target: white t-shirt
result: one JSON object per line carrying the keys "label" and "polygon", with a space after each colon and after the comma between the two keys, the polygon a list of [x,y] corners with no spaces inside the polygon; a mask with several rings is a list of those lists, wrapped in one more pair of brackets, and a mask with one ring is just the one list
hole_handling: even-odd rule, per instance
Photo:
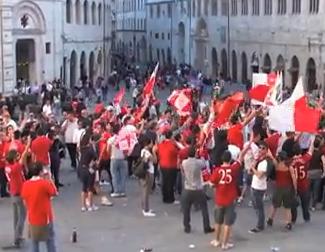
{"label": "white t-shirt", "polygon": [[45,115],[48,116],[51,114],[52,114],[52,109],[50,104],[44,104],[43,109],[42,110]]}
{"label": "white t-shirt", "polygon": [[142,157],[145,162],[148,162],[148,167],[149,165],[148,171],[150,174],[154,174],[154,165],[152,161],[150,159],[152,158],[152,154],[146,149],[145,148],[141,150],[141,159]]}
{"label": "white t-shirt", "polygon": [[263,172],[266,174],[259,179],[254,173],[252,180],[251,188],[255,189],[256,190],[266,190],[267,188],[267,175],[266,177],[267,167],[267,162],[266,160],[262,160],[257,166],[257,171]]}

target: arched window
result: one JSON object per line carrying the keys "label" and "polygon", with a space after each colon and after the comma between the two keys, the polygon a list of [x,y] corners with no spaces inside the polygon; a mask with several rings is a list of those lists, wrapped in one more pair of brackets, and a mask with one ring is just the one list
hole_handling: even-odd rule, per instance
{"label": "arched window", "polygon": [[248,15],[248,0],[242,0],[241,4],[242,3],[241,7],[242,5],[241,14],[244,16]]}
{"label": "arched window", "polygon": [[98,6],[98,24],[101,25],[102,23],[102,6],[100,3]]}
{"label": "arched window", "polygon": [[258,0],[253,0],[252,3],[252,15],[255,16],[259,16],[260,6],[259,7],[260,3],[259,3],[260,1]]}
{"label": "arched window", "polygon": [[66,3],[66,21],[67,23],[71,23],[71,17],[72,9],[71,0],[67,0]]}
{"label": "arched window", "polygon": [[267,15],[272,15],[272,0],[264,0],[264,14]]}
{"label": "arched window", "polygon": [[280,15],[282,15],[286,14],[286,0],[278,0],[278,9],[277,13]]}
{"label": "arched window", "polygon": [[218,12],[218,0],[211,0],[211,15],[213,16],[217,16]]}
{"label": "arched window", "polygon": [[94,1],[92,4],[91,11],[92,25],[96,25],[96,5]]}
{"label": "arched window", "polygon": [[319,0],[309,0],[309,12],[312,14],[317,14],[319,10]]}
{"label": "arched window", "polygon": [[76,22],[77,24],[81,24],[81,7],[80,0],[76,0],[75,7],[76,18]]}
{"label": "arched window", "polygon": [[209,15],[209,0],[204,0],[204,15],[207,16]]}
{"label": "arched window", "polygon": [[84,23],[85,25],[88,24],[88,1],[86,0],[84,2],[83,10],[84,18]]}

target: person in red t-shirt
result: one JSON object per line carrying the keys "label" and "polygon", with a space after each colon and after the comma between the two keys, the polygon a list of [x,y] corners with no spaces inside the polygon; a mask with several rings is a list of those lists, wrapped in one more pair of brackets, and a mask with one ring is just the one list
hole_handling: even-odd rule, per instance
{"label": "person in red t-shirt", "polygon": [[43,167],[41,163],[37,162],[30,168],[30,172],[32,176],[32,178],[24,183],[22,188],[21,195],[24,201],[27,210],[27,214],[29,226],[32,251],[39,251],[39,244],[40,240],[45,240],[47,248],[47,251],[56,251],[53,223],[54,220],[53,215],[53,211],[51,202],[51,198],[57,195],[57,190],[54,184],[50,179],[49,173],[44,173]]}
{"label": "person in red t-shirt", "polygon": [[[311,145],[308,152],[302,155],[302,151],[298,142],[293,145],[292,151],[294,155],[291,165],[294,169],[296,174],[297,182],[297,192],[300,199],[301,203],[303,218],[305,222],[310,222],[310,214],[309,210],[310,200],[309,179],[307,175],[309,162],[311,160],[312,154],[314,150],[314,141],[312,141]],[[297,218],[297,204],[294,204],[291,209],[292,219],[292,223],[295,223]]]}
{"label": "person in red t-shirt", "polygon": [[[221,246],[223,250],[224,249],[228,249],[234,246],[232,243],[229,243],[229,239],[231,230],[231,227],[234,223],[236,219],[236,213],[235,211],[236,201],[239,195],[238,194],[237,182],[240,175],[241,163],[245,154],[249,148],[251,144],[248,144],[239,156],[239,159],[231,164],[232,158],[231,154],[227,149],[222,155],[222,166],[214,168],[210,180],[212,186],[215,186],[215,220],[216,240],[211,241],[211,245],[215,247]],[[223,230],[223,236],[221,239],[222,228]]]}
{"label": "person in red t-shirt", "polygon": [[44,135],[44,132],[42,128],[37,129],[37,136],[32,142],[31,146],[31,150],[33,157],[34,162],[40,162],[44,167],[46,169],[50,172],[50,165],[49,167],[50,161],[49,152],[53,142],[48,137]]}
{"label": "person in red t-shirt", "polygon": [[157,153],[158,161],[161,170],[162,178],[162,194],[164,203],[174,203],[175,201],[174,189],[175,187],[177,176],[177,172],[178,158],[179,150],[174,140],[171,139],[172,135],[172,131],[168,131],[165,135],[166,139],[164,140],[156,146],[154,151]]}
{"label": "person in red t-shirt", "polygon": [[24,166],[26,162],[26,158],[30,144],[30,137],[22,155],[18,154],[17,150],[10,150],[7,156],[7,163],[5,169],[6,174],[9,185],[11,197],[12,197],[13,207],[14,217],[13,215],[14,231],[14,246],[18,248],[21,246],[25,220],[26,216],[26,212],[25,207],[23,201],[21,197],[21,191],[25,180],[24,171]]}
{"label": "person in red t-shirt", "polygon": [[5,133],[2,131],[0,131],[0,197],[9,197],[9,195],[7,191],[7,180],[5,172],[5,157],[6,155],[5,150],[6,144],[5,137]]}

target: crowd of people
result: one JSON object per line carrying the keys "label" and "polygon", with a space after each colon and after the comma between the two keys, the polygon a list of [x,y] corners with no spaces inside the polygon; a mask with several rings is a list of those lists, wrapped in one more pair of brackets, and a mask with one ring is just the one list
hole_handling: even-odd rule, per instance
{"label": "crowd of people", "polygon": [[[96,93],[97,99],[94,108],[90,109],[85,100],[86,95],[77,94],[73,97],[60,97],[60,88],[46,86],[34,94],[41,95],[41,106],[29,105],[18,111],[2,97],[0,101],[0,171],[1,197],[11,197],[14,211],[14,246],[19,247],[24,243],[23,235],[26,213],[33,252],[39,251],[39,241],[45,241],[49,252],[56,251],[51,200],[63,185],[60,175],[62,159],[69,159],[70,167],[75,170],[81,184],[81,197],[80,208],[82,212],[98,210],[96,195],[100,195],[100,205],[113,206],[112,198],[127,197],[127,185],[129,177],[134,177],[139,180],[141,191],[141,210],[144,217],[156,217],[156,212],[150,208],[150,194],[160,186],[163,204],[181,204],[185,233],[191,233],[190,214],[192,205],[201,210],[203,219],[203,232],[208,233],[216,232],[211,245],[226,250],[235,246],[230,240],[232,227],[236,219],[236,207],[244,202],[251,203],[256,212],[256,225],[249,230],[250,233],[262,232],[266,226],[272,227],[277,208],[284,207],[286,215],[284,221],[285,230],[291,231],[297,219],[297,207],[301,204],[303,220],[308,223],[311,219],[311,211],[317,211],[319,203],[325,211],[324,179],[325,175],[325,137],[321,129],[313,134],[293,132],[279,133],[268,127],[266,110],[262,107],[250,104],[248,100],[241,102],[225,124],[215,127],[214,122],[219,115],[215,107],[217,100],[212,99],[210,106],[200,104],[200,92],[190,85],[183,85],[189,72],[185,65],[182,69],[170,70],[160,74],[160,79],[167,74],[174,77],[165,78],[167,87],[172,79],[183,82],[177,88],[191,88],[192,96],[191,104],[192,110],[187,116],[180,115],[170,104],[161,112],[162,105],[152,92],[147,98],[136,74],[132,74],[129,78],[133,104],[105,101],[106,94]],[[212,187],[215,192],[214,228],[210,223],[208,206],[209,192]],[[110,184],[110,195],[102,193],[100,185]],[[269,212],[265,213],[265,199],[271,197],[272,203]],[[198,79],[204,78],[200,73]],[[120,78],[113,77],[114,81]]]}

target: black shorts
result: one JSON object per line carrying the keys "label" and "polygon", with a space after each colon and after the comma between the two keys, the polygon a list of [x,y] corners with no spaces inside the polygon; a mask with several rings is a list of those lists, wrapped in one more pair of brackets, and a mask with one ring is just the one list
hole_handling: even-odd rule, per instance
{"label": "black shorts", "polygon": [[235,223],[236,217],[235,207],[236,205],[237,204],[233,203],[228,206],[216,206],[214,214],[215,216],[215,223],[219,225],[225,224],[223,225],[231,226]]}
{"label": "black shorts", "polygon": [[91,192],[93,190],[95,182],[95,173],[91,174],[88,169],[81,169],[79,172],[79,177],[82,184],[82,192],[86,192],[84,193]]}
{"label": "black shorts", "polygon": [[277,188],[276,188],[273,194],[272,203],[274,208],[279,208],[282,206],[287,209],[291,208],[294,202],[294,191],[292,188],[288,187],[279,187]]}

